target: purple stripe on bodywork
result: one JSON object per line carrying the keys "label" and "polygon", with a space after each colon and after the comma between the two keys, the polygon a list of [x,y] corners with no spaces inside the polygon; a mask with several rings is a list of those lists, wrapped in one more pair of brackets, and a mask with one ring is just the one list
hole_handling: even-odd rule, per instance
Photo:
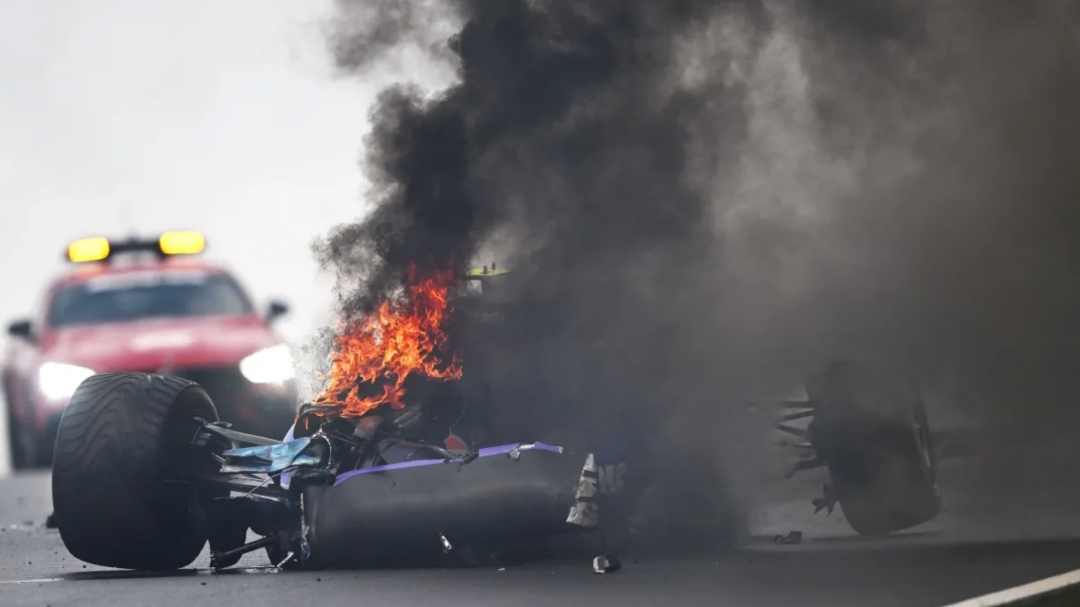
{"label": "purple stripe on bodywork", "polygon": [[[337,485],[352,477],[365,474],[448,463],[452,463],[456,460],[426,459],[372,467],[345,472],[337,476],[334,484]],[[558,453],[562,453],[562,448],[542,443],[535,443],[528,445],[517,443],[508,445],[483,448],[479,450],[479,457],[508,454],[516,449],[523,448],[530,450],[538,450]]]}
{"label": "purple stripe on bodywork", "polygon": [[479,455],[482,457],[493,455],[506,454],[518,448],[526,448],[522,450],[540,450],[558,453],[562,453],[563,449],[559,447],[537,442],[538,443],[527,444],[519,443],[507,445],[483,448],[479,449]]}

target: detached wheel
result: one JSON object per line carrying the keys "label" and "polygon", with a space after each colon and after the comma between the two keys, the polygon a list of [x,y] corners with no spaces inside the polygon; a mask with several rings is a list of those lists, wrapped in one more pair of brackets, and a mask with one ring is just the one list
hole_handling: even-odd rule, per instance
{"label": "detached wheel", "polygon": [[940,498],[937,485],[937,463],[925,410],[917,392],[910,385],[873,376],[862,366],[851,363],[834,363],[825,371],[807,381],[807,392],[815,408],[815,416],[809,428],[810,436],[820,458],[825,461],[831,474],[834,494],[852,528],[861,535],[878,536],[913,527],[934,518],[940,510]]}
{"label": "detached wheel", "polygon": [[92,376],[81,384],[74,394],[60,421],[54,456],[52,484],[55,520],[64,544],[74,557],[89,563],[116,568],[163,571],[185,567],[197,558],[207,540],[206,521],[190,476],[196,467],[189,444],[197,427],[194,417],[217,421],[216,411],[205,391],[195,383],[178,378],[144,374],[116,373]]}

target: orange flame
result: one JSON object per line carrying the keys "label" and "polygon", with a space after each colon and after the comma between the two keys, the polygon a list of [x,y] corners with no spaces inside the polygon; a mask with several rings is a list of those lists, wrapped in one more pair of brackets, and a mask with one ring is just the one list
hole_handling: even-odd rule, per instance
{"label": "orange flame", "polygon": [[383,404],[398,408],[404,407],[405,381],[413,373],[445,381],[459,379],[462,373],[460,356],[452,354],[447,364],[442,357],[447,347],[447,337],[443,326],[451,311],[446,298],[454,277],[451,272],[438,273],[432,277],[414,281],[415,274],[411,269],[404,299],[399,301],[384,301],[374,313],[348,325],[335,342],[336,348],[331,357],[330,381],[327,388],[312,404],[341,408],[341,417],[358,417]]}

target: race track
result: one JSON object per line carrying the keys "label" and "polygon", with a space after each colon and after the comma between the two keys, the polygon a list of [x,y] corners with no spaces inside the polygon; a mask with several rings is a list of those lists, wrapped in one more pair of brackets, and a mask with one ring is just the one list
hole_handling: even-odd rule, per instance
{"label": "race track", "polygon": [[0,480],[6,477],[12,472],[11,449],[9,442],[8,415],[5,399],[0,398]]}
{"label": "race track", "polygon": [[[617,604],[623,606],[685,605],[732,606],[939,606],[1080,567],[1080,527],[1070,506],[1080,504],[1080,493],[1056,475],[1073,476],[1066,466],[1057,466],[1051,476],[1022,473],[1028,488],[987,500],[988,488],[1017,481],[974,461],[946,462],[941,476],[947,507],[939,518],[922,528],[889,538],[868,540],[851,536],[838,513],[827,519],[812,515],[807,500],[819,478],[808,477],[797,483],[780,486],[771,505],[760,513],[756,531],[761,536],[737,551],[715,558],[653,560],[626,558],[622,572],[595,576],[585,563],[542,563],[504,568],[281,573],[267,567],[262,553],[251,555],[233,572],[210,574],[205,554],[196,564],[201,568],[164,576],[139,575],[87,566],[67,555],[56,532],[42,528],[50,507],[48,473],[17,475],[0,482],[0,605],[108,605],[113,607],[189,605],[204,600],[233,605],[317,604],[414,606],[557,605]],[[802,530],[805,541],[792,547],[772,543],[770,534],[793,529]]]}

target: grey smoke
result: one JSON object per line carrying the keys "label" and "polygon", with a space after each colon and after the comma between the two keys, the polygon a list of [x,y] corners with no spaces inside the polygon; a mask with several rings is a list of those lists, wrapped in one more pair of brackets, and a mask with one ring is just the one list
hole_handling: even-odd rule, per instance
{"label": "grey smoke", "polygon": [[[337,274],[345,310],[360,314],[400,283],[406,264],[499,264],[515,268],[515,291],[541,319],[502,351],[500,406],[513,409],[523,427],[534,427],[567,410],[584,424],[607,428],[617,418],[675,412],[676,426],[722,437],[739,397],[788,394],[808,369],[834,357],[855,357],[913,374],[944,403],[932,416],[956,410],[993,423],[1039,420],[1049,426],[1072,419],[1077,388],[1080,245],[1080,7],[1068,1],[1002,2],[708,1],[435,0],[386,4],[341,0],[333,43],[338,67],[361,76],[403,43],[455,58],[460,82],[432,98],[406,83],[385,91],[374,113],[365,166],[375,184],[376,210],[361,223],[337,227],[316,249],[321,262]],[[460,24],[444,45],[436,44],[446,24]]]}

